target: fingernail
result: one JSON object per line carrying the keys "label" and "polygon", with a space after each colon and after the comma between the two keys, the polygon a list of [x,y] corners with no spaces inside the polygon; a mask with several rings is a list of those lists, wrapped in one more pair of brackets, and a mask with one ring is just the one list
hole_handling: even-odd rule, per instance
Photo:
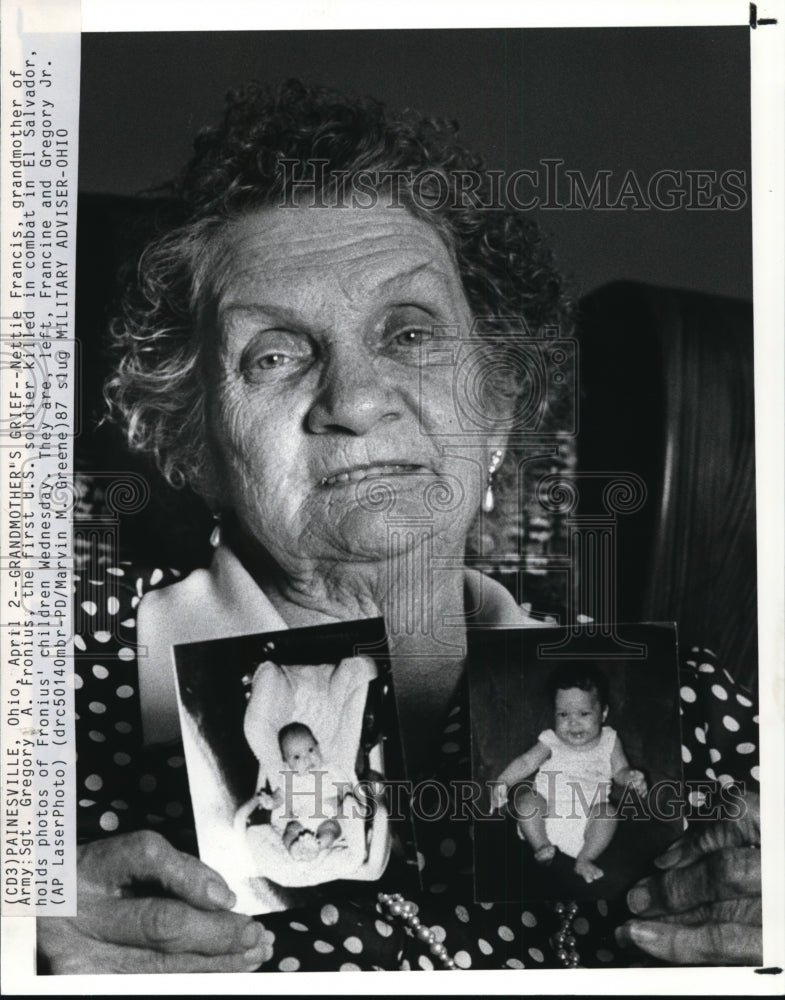
{"label": "fingernail", "polygon": [[628,893],[627,898],[627,904],[630,910],[634,913],[640,913],[649,907],[651,900],[649,889],[644,885],[634,886]]}
{"label": "fingernail", "polygon": [[249,949],[243,953],[243,961],[249,966],[248,971],[254,971],[265,959],[264,951],[261,944],[253,948]]}
{"label": "fingernail", "polygon": [[668,868],[672,866],[680,859],[681,853],[681,845],[673,845],[664,853],[655,859],[655,864],[660,868]]}
{"label": "fingernail", "polygon": [[213,904],[230,908],[236,904],[236,898],[234,893],[221,883],[214,881],[210,881],[207,885],[206,893],[208,898]]}
{"label": "fingernail", "polygon": [[615,928],[614,935],[617,944],[623,947],[630,943],[630,936],[629,931],[630,923],[628,922]]}
{"label": "fingernail", "polygon": [[635,943],[642,946],[650,944],[659,938],[659,932],[657,928],[650,923],[631,922],[628,926],[630,936]]}
{"label": "fingernail", "polygon": [[250,922],[241,935],[240,942],[241,946],[245,949],[250,949],[256,947],[260,944],[261,934],[261,927],[254,922]]}

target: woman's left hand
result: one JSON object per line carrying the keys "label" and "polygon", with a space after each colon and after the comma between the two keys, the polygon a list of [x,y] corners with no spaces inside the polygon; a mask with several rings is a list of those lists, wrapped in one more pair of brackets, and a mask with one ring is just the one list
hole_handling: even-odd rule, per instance
{"label": "woman's left hand", "polygon": [[632,943],[656,958],[676,964],[762,965],[760,833],[759,796],[748,792],[743,800],[744,810],[740,818],[702,825],[698,833],[690,833],[676,842],[655,863],[663,872],[641,880],[627,894],[627,903],[635,917],[616,930],[617,941],[622,944]]}

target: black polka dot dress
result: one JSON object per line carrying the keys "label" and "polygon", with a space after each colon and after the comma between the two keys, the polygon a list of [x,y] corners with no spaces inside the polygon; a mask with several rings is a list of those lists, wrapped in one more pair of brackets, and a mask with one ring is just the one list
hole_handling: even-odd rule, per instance
{"label": "black polka dot dress", "polygon": [[[77,579],[76,658],[77,763],[79,836],[82,842],[139,829],[159,830],[178,848],[197,853],[182,745],[143,747],[137,673],[136,608],[146,591],[175,583],[181,574],[160,568],[140,571],[124,563]],[[475,904],[473,900],[471,823],[451,821],[448,810],[443,822],[419,823],[415,829],[423,889],[414,901],[420,921],[446,949],[458,969],[547,968],[561,967],[554,938],[561,920],[554,904]],[[427,945],[377,901],[378,886],[358,883],[356,895],[311,907],[263,916],[263,923],[275,936],[272,956],[260,971],[421,970],[442,967]],[[686,782],[725,784],[734,781],[758,787],[757,714],[751,695],[737,686],[712,650],[693,648],[689,653],[681,674],[682,752]],[[570,935],[583,967],[629,965],[629,954],[618,949],[612,931],[630,915],[624,903],[599,900],[574,908]],[[469,724],[467,691],[462,685],[446,719],[433,778],[444,784],[469,777]]]}

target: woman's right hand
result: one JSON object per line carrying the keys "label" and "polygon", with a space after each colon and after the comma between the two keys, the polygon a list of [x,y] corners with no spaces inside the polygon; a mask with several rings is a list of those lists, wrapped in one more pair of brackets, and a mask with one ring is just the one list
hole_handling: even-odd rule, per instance
{"label": "woman's right hand", "polygon": [[[251,972],[271,956],[273,936],[250,917],[229,912],[236,899],[221,877],[198,859],[178,851],[156,832],[143,831],[116,836],[78,848],[78,916],[38,918],[37,947],[53,974],[112,973]],[[143,886],[153,884],[164,891],[159,895],[144,895]]]}
{"label": "woman's right hand", "polygon": [[655,861],[659,874],[642,879],[628,892],[627,903],[634,917],[616,930],[616,937],[621,945],[631,943],[656,958],[676,964],[705,965],[762,965],[762,927],[760,832],[760,800],[757,794],[749,791],[742,800],[738,817],[697,825]]}

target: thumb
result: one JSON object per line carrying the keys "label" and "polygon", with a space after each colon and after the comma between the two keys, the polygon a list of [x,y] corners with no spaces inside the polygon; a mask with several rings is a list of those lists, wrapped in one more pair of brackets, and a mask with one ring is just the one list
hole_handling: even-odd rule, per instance
{"label": "thumb", "polygon": [[236,897],[220,876],[197,858],[177,850],[161,835],[151,831],[139,831],[91,843],[80,849],[80,872],[85,890],[96,894],[115,896],[124,895],[138,883],[155,883],[175,897],[203,910],[228,910],[236,904]]}

